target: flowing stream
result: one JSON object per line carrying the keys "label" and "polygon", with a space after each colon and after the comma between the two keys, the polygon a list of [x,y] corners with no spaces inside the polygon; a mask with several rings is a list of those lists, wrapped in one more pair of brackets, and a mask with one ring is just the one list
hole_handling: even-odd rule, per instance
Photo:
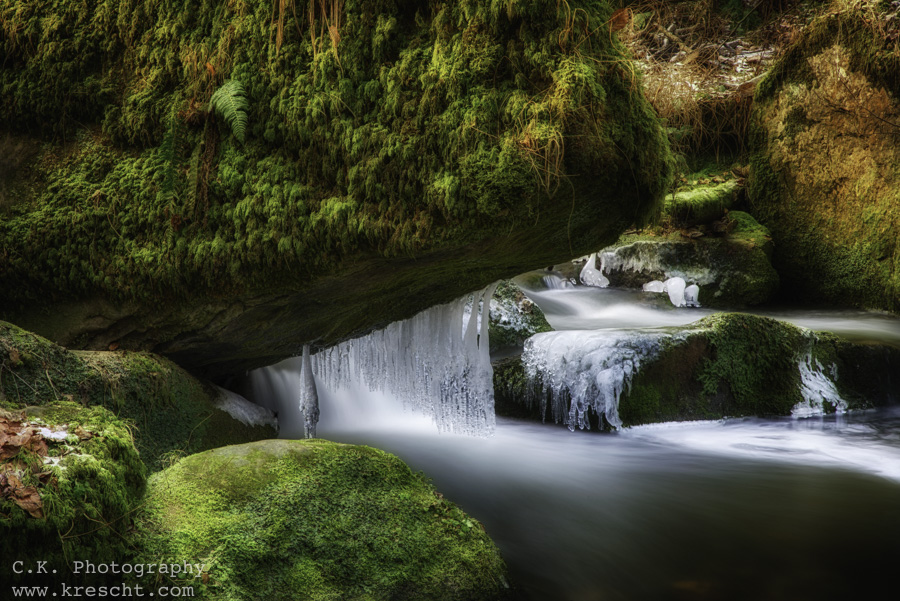
{"label": "flowing stream", "polygon": [[[381,392],[317,374],[321,406],[320,437],[386,449],[431,477],[437,489],[483,523],[507,560],[518,599],[570,601],[654,599],[801,600],[886,598],[883,591],[896,589],[894,575],[900,559],[900,407],[798,419],[737,419],[708,422],[673,423],[627,428],[611,434],[567,430],[561,426],[498,418],[492,436],[474,438],[443,427],[436,417],[405,410],[394,385]],[[642,328],[686,324],[712,312],[705,309],[675,308],[640,292],[553,285],[528,292],[556,329]],[[880,314],[853,312],[791,312],[768,314],[806,327],[832,331],[859,340],[900,341],[900,320]]]}

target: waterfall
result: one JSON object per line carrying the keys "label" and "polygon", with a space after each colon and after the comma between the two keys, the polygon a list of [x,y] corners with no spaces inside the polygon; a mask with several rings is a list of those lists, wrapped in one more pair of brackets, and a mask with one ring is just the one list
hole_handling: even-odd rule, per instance
{"label": "waterfall", "polygon": [[[490,363],[488,336],[490,300],[496,287],[495,283],[485,289],[448,303],[427,309],[406,320],[396,322],[362,337],[346,341],[321,351],[308,358],[319,387],[331,392],[361,388],[384,393],[398,400],[405,408],[431,416],[439,431],[482,436],[492,434],[495,424],[493,386],[493,373]],[[250,372],[256,401],[276,411],[288,424],[281,423],[282,437],[301,437],[310,432],[310,415],[301,411],[301,398],[309,398],[309,379],[300,376],[305,359],[292,358],[273,366]],[[328,411],[327,402],[322,409]]]}

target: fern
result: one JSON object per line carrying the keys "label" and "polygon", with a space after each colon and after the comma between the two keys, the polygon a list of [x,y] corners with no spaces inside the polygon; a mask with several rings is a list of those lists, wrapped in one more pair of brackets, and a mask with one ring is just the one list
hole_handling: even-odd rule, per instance
{"label": "fern", "polygon": [[247,110],[249,106],[243,86],[238,80],[230,80],[223,83],[210,98],[210,109],[223,117],[237,139],[243,144],[248,119]]}

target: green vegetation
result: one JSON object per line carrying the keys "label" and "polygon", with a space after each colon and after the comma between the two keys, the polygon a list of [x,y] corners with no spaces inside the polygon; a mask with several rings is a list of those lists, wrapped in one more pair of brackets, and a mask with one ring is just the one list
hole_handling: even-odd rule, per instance
{"label": "green vegetation", "polygon": [[216,390],[205,385],[166,359],[148,353],[126,352],[72,352],[9,323],[0,322],[0,409],[18,410],[33,406],[51,406],[64,401],[105,407],[130,424],[142,459],[152,471],[160,469],[172,454],[188,454],[222,445],[275,436],[272,427],[246,426],[215,407]]}
{"label": "green vegetation", "polygon": [[[659,353],[653,360],[644,362],[619,400],[619,416],[625,426],[671,421],[710,419],[744,416],[789,416],[794,406],[803,400],[798,363],[808,355],[821,364],[828,374],[838,374],[834,381],[838,391],[850,408],[863,408],[894,403],[895,387],[889,375],[900,369],[900,349],[885,345],[852,343],[830,334],[810,332],[773,319],[738,313],[720,313],[700,320],[684,328],[673,329],[671,337],[663,339]],[[536,419],[547,418],[540,415],[541,386],[526,377],[519,357],[494,364],[494,385],[498,414]],[[835,407],[825,404],[825,411],[834,411]]]}
{"label": "green vegetation", "polygon": [[778,251],[774,260],[791,300],[897,311],[900,306],[900,280],[896,267],[900,253],[895,237],[898,215],[898,159],[896,139],[900,124],[897,100],[900,95],[900,28],[889,3],[845,1],[835,3],[830,11],[813,22],[759,85],[751,128],[751,173],[749,194],[755,215],[772,231]]}
{"label": "green vegetation", "polygon": [[[0,7],[0,43],[6,55],[0,73],[0,131],[41,132],[53,138],[36,149],[32,168],[19,170],[13,184],[18,192],[0,225],[2,309],[92,296],[149,302],[208,292],[218,295],[282,288],[330,272],[358,256],[402,257],[446,246],[457,247],[491,237],[569,222],[570,230],[560,238],[581,248],[585,231],[620,227],[651,214],[667,186],[671,171],[667,142],[620,45],[604,26],[612,10],[605,1],[518,0],[501,4],[357,0],[335,4],[336,14],[307,14],[283,3],[274,16],[268,3],[172,0],[150,3],[127,0],[55,0],[44,5],[21,3]],[[602,229],[587,217],[611,202],[620,207]],[[226,136],[209,109],[218,109],[235,136]]]}
{"label": "green vegetation", "polygon": [[[100,563],[119,559],[131,549],[127,534],[145,484],[146,470],[133,443],[132,434],[127,424],[102,407],[85,407],[69,401],[55,401],[47,406],[29,409],[25,416],[0,411],[0,415],[16,415],[27,425],[67,431],[69,436],[61,441],[46,441],[46,452],[22,449],[14,456],[0,460],[0,481],[15,477],[24,487],[36,487],[42,506],[35,510],[41,517],[35,517],[5,496],[0,497],[0,553],[4,558],[24,561],[27,567],[39,561],[47,561],[48,569],[65,570],[68,561],[87,558]],[[16,578],[7,566],[4,577]]]}
{"label": "green vegetation", "polygon": [[664,209],[664,215],[675,223],[687,225],[694,225],[702,223],[709,223],[723,217],[736,203],[740,188],[734,180],[730,180],[714,185],[698,186],[688,190],[676,192],[666,198]]}
{"label": "green vegetation", "polygon": [[208,586],[202,588],[203,599],[236,601],[304,599],[312,601],[350,599],[480,600],[501,598],[506,588],[503,562],[481,525],[436,493],[432,486],[393,455],[368,447],[343,445],[319,440],[293,441],[277,440],[226,447],[187,457],[151,478],[139,529],[143,561],[172,557],[191,557],[207,563]]}

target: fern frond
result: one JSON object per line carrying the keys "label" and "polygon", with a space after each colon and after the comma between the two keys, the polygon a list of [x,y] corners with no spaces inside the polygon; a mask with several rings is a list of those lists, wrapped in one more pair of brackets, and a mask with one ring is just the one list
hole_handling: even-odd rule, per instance
{"label": "fern frond", "polygon": [[248,119],[247,110],[249,106],[243,86],[238,80],[228,80],[221,85],[212,96],[210,100],[210,109],[223,117],[237,139],[243,143]]}

